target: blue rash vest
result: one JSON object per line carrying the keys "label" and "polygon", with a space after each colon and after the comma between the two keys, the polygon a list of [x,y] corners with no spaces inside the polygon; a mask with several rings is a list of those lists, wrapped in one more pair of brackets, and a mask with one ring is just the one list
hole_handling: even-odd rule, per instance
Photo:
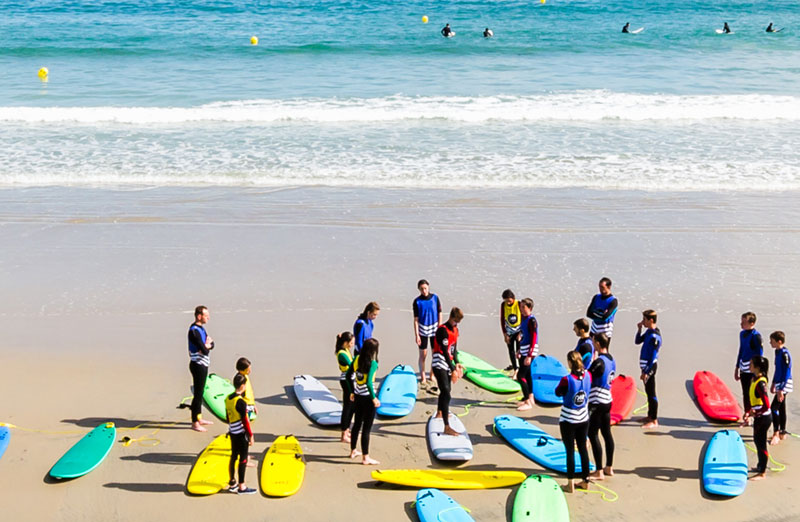
{"label": "blue rash vest", "polygon": [[776,391],[782,391],[785,393],[789,393],[793,391],[792,372],[792,361],[788,350],[785,346],[775,351],[775,369],[773,377],[773,384],[775,387]]}
{"label": "blue rash vest", "polygon": [[[600,354],[590,369],[592,376],[592,385],[589,397],[589,404],[612,404],[611,385],[616,375],[616,363],[611,355],[607,354]],[[598,377],[596,370],[600,370],[602,366],[602,372]]]}
{"label": "blue rash vest", "polygon": [[605,297],[598,293],[593,298],[587,310],[587,315],[591,320],[590,330],[591,334],[604,333],[609,337],[612,337],[614,320],[618,307],[618,300],[611,294]]}
{"label": "blue rash vest", "polygon": [[372,338],[374,324],[372,320],[359,316],[353,327],[355,341],[354,354],[358,355],[365,340]]}
{"label": "blue rash vest", "polygon": [[652,372],[654,367],[658,360],[658,353],[663,343],[659,328],[648,329],[642,334],[636,333],[635,344],[642,344],[639,362],[640,368],[642,372],[648,374]]}
{"label": "blue rash vest", "polygon": [[420,296],[416,297],[412,304],[412,308],[414,315],[418,322],[418,329],[420,337],[434,337],[438,327],[439,315],[441,312],[441,304],[437,295],[431,293],[427,298]]}
{"label": "blue rash vest", "polygon": [[588,411],[588,397],[590,392],[592,379],[590,374],[585,370],[579,378],[571,373],[562,379],[562,382],[566,381],[566,388],[563,398],[563,403],[559,422],[567,422],[573,424],[579,424],[588,421],[589,416]]}
{"label": "blue rash vest", "polygon": [[750,362],[753,357],[763,355],[762,335],[754,328],[749,330],[742,330],[739,335],[740,339],[740,344],[737,359],[738,369],[743,373],[752,373],[750,370]]}

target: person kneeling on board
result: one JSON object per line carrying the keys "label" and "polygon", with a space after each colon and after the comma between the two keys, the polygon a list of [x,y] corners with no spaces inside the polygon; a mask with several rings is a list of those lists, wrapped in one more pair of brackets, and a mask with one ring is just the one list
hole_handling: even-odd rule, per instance
{"label": "person kneeling on board", "polygon": [[451,385],[456,383],[463,374],[463,366],[457,362],[457,345],[459,332],[458,325],[463,318],[463,312],[455,306],[451,311],[447,322],[438,328],[434,339],[433,356],[433,372],[438,384],[439,391],[438,408],[435,418],[442,418],[444,425],[444,434],[454,436],[460,435],[449,424],[449,405],[451,398]]}
{"label": "person kneeling on board", "polygon": [[[245,476],[248,460],[248,452],[253,443],[253,434],[248,415],[248,406],[243,396],[246,390],[247,376],[237,372],[233,379],[234,392],[227,396],[225,402],[226,412],[232,451],[229,466],[229,491],[240,494],[253,494],[257,491],[252,488],[248,488],[245,483]],[[235,478],[236,464],[238,459],[238,485]]]}

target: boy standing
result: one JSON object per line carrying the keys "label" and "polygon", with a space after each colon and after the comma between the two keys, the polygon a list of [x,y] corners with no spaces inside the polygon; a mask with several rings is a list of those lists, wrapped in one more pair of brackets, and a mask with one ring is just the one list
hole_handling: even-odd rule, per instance
{"label": "boy standing", "polygon": [[533,360],[538,354],[539,349],[538,344],[538,323],[535,317],[532,313],[534,302],[531,298],[525,298],[520,301],[520,309],[522,316],[519,338],[519,369],[517,375],[517,379],[521,386],[523,397],[522,401],[517,405],[517,411],[523,411],[530,410],[534,404],[534,399],[532,391],[532,384],[531,365]]}
{"label": "boy standing", "polygon": [[[247,405],[243,397],[245,391],[247,378],[240,373],[236,373],[233,380],[235,391],[226,397],[225,404],[232,451],[229,466],[229,491],[241,494],[253,494],[257,491],[252,488],[248,488],[245,483],[245,475],[248,459],[249,446],[253,445],[253,434],[248,416]],[[236,463],[238,458],[238,485],[235,479]]]}
{"label": "boy standing", "polygon": [[[427,382],[425,370],[425,365],[427,354],[427,349],[429,345],[433,348],[433,340],[437,329],[441,323],[441,314],[442,310],[441,303],[437,295],[430,292],[429,288],[429,284],[427,280],[421,279],[417,285],[420,295],[414,299],[412,304],[413,316],[413,324],[416,343],[419,349],[419,357],[418,361],[420,374],[420,384],[424,386]],[[431,369],[431,380],[433,378]]]}
{"label": "boy standing", "polygon": [[506,343],[511,364],[504,370],[516,372],[518,368],[517,361],[517,352],[519,348],[519,338],[518,334],[521,327],[521,314],[519,302],[516,300],[514,292],[510,289],[505,289],[502,294],[502,299],[500,313],[500,323],[505,343]]}
{"label": "boy standing", "polygon": [[239,374],[245,376],[245,391],[243,395],[244,401],[246,402],[248,415],[249,420],[254,421],[257,416],[258,412],[254,396],[254,392],[249,377],[251,370],[251,363],[246,357],[241,357],[236,364],[236,369]]}
{"label": "boy standing", "polygon": [[613,323],[618,307],[618,303],[617,298],[612,295],[611,290],[612,283],[609,278],[603,277],[598,283],[599,293],[593,297],[587,309],[586,315],[591,321],[590,333],[593,336],[599,333],[603,333],[608,337],[610,342],[613,332]]}
{"label": "boy standing", "polygon": [[749,398],[750,396],[750,385],[753,379],[753,374],[750,368],[750,363],[754,356],[763,356],[762,336],[755,328],[757,318],[755,313],[749,311],[741,315],[740,325],[742,329],[739,336],[739,348],[734,376],[736,381],[741,381],[743,399],[744,411],[748,411],[751,406]]}
{"label": "boy standing", "polygon": [[[637,325],[638,330],[635,339],[635,344],[641,344],[639,365],[641,370],[641,379],[644,384],[648,402],[648,413],[642,426],[643,429],[658,428],[657,416],[658,408],[658,400],[656,394],[656,373],[657,369],[658,353],[662,345],[661,331],[656,327],[657,319],[657,314],[652,308],[642,312],[643,318]],[[643,328],[647,329],[642,333]]]}
{"label": "boy standing", "polygon": [[773,419],[773,434],[770,444],[775,445],[785,438],[787,434],[786,429],[786,395],[793,391],[792,372],[792,361],[788,349],[784,346],[785,338],[784,332],[780,331],[774,331],[770,336],[770,345],[775,351],[775,368],[771,390],[775,395],[773,399],[771,412]]}
{"label": "boy standing", "polygon": [[195,308],[194,315],[195,321],[190,326],[188,333],[188,348],[190,359],[189,369],[193,379],[193,399],[191,405],[192,429],[199,432],[208,431],[204,426],[213,422],[202,419],[202,404],[206,381],[208,375],[210,360],[209,353],[214,347],[214,341],[207,333],[204,327],[210,317],[207,306],[200,305]]}

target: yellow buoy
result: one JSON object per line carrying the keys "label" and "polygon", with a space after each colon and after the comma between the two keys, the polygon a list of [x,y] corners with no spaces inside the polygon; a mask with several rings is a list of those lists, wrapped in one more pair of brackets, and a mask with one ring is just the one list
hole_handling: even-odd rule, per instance
{"label": "yellow buoy", "polygon": [[258,45],[258,37],[254,35],[255,36],[251,36],[250,41],[251,45]]}
{"label": "yellow buoy", "polygon": [[428,23],[429,20],[427,16],[423,15],[422,18],[422,22],[424,23]]}
{"label": "yellow buoy", "polygon": [[38,76],[40,80],[45,81],[46,81],[48,77],[49,71],[47,67],[43,67],[38,70]]}
{"label": "yellow buoy", "polygon": [[540,0],[541,5],[542,4],[545,4],[546,2],[546,0]]}

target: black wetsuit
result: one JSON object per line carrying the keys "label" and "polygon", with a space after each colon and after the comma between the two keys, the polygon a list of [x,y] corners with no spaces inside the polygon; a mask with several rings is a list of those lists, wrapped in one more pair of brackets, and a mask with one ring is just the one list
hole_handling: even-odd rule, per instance
{"label": "black wetsuit", "polygon": [[629,33],[630,23],[626,23],[623,27],[622,29],[622,33]]}
{"label": "black wetsuit", "polygon": [[442,36],[447,37],[451,36],[452,30],[449,26],[445,26],[441,31]]}

